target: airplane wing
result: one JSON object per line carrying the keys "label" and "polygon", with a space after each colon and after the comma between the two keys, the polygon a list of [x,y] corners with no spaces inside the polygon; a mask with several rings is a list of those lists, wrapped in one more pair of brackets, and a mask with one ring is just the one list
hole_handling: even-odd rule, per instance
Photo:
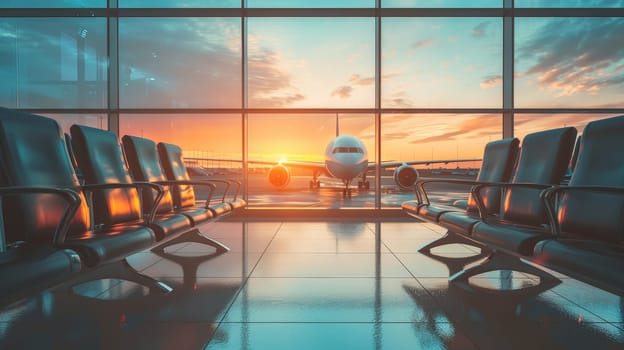
{"label": "airplane wing", "polygon": [[[307,169],[314,171],[325,172],[325,166],[324,162],[302,161],[275,161],[253,160],[248,160],[247,163],[250,164],[267,165],[271,166],[282,165],[288,167],[296,168]],[[242,163],[242,160],[238,159],[211,158],[203,158],[185,157],[185,160],[190,161],[210,161],[229,162],[233,162]]]}
{"label": "airplane wing", "polygon": [[[421,165],[440,164],[444,164],[460,162],[460,163],[465,162],[471,162],[480,161],[483,159],[477,158],[470,159],[451,159],[431,160],[409,161],[402,162],[398,161],[387,161],[381,163],[381,168],[384,169],[391,168],[395,168],[405,164],[406,165]],[[373,170],[375,167],[375,162],[369,162],[368,170]]]}

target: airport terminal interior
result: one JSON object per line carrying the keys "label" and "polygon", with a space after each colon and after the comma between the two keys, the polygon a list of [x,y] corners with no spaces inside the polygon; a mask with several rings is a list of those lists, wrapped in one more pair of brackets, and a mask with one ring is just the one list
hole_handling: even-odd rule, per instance
{"label": "airport terminal interior", "polygon": [[0,10],[0,349],[624,349],[624,161],[624,0],[2,0]]}

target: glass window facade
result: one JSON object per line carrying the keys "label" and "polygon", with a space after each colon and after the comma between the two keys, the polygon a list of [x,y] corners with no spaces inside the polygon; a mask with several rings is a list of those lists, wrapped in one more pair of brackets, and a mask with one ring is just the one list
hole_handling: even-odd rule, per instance
{"label": "glass window facade", "polygon": [[[477,0],[394,0],[294,1],[272,0],[153,0],[58,0],[7,0],[0,5],[0,105],[54,117],[67,129],[77,123],[181,145],[188,163],[200,173],[241,181],[250,207],[395,208],[414,196],[394,180],[397,164],[414,161],[420,176],[475,176],[480,163],[457,161],[481,157],[485,143],[504,137],[521,137],[533,131],[571,125],[581,130],[591,120],[624,113],[624,48],[624,0]],[[365,173],[345,179],[332,177],[326,166],[327,155],[359,156],[366,152],[368,162]],[[273,186],[272,181],[284,181],[283,173],[270,173],[281,166],[287,167],[288,185]],[[327,149],[337,134],[352,141]],[[440,202],[463,196],[466,192],[452,190],[457,196],[440,196]],[[444,160],[438,163],[422,163],[428,160]]]}

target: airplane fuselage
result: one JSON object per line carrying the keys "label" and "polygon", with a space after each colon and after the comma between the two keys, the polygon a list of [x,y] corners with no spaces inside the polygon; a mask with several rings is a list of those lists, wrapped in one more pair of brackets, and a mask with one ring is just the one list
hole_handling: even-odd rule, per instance
{"label": "airplane fuselage", "polygon": [[336,137],[327,145],[325,153],[325,166],[328,173],[333,177],[341,179],[346,183],[357,177],[368,169],[368,156],[366,148],[362,142],[356,137],[349,135],[342,135]]}

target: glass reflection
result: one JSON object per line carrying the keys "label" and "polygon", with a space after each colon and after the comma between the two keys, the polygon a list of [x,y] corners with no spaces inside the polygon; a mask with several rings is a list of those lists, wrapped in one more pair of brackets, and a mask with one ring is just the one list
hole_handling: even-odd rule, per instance
{"label": "glass reflection", "polygon": [[65,114],[45,114],[45,116],[55,119],[59,123],[62,128],[64,132],[69,134],[71,126],[75,124],[79,125],[83,125],[91,127],[96,128],[107,130],[108,128],[108,119],[106,115],[102,114],[89,114],[85,115]]}
{"label": "glass reflection", "polygon": [[241,20],[236,18],[120,18],[119,24],[120,98],[120,105],[125,108],[155,107],[166,108],[199,108],[203,107],[220,108],[241,108]]}
{"label": "glass reflection", "polygon": [[249,106],[253,108],[308,107],[324,108],[331,107],[374,107],[374,18],[250,18],[248,22]]}
{"label": "glass reflection", "polygon": [[624,18],[517,18],[515,26],[515,101],[516,107],[535,107],[558,108],[584,107],[589,108],[620,108],[624,103],[621,92],[624,85],[624,48],[620,45],[612,45],[617,42],[624,42]]}
{"label": "glass reflection", "polygon": [[0,6],[0,8],[103,8],[107,7],[107,0],[57,0],[53,1],[47,0],[4,0]]}
{"label": "glass reflection", "polygon": [[375,8],[375,0],[247,0],[247,7],[252,8]]}
{"label": "glass reflection", "polygon": [[383,18],[382,26],[382,106],[387,108],[432,107],[500,107],[502,102],[502,20],[498,18]]}
{"label": "glass reflection", "polygon": [[502,5],[502,0],[473,0],[469,1],[463,0],[429,0],[425,1],[419,0],[382,0],[382,7],[407,8],[479,8],[500,8]]}
{"label": "glass reflection", "polygon": [[521,8],[526,7],[551,8],[619,8],[624,7],[624,1],[620,0],[515,0],[515,7]]}
{"label": "glass reflection", "polygon": [[[417,171],[420,178],[454,178],[468,180],[474,179],[482,163],[475,161],[465,162],[457,160],[468,159],[481,159],[486,143],[502,138],[502,119],[500,115],[443,115],[384,114],[382,118],[382,163],[390,161],[401,162],[420,161],[424,163],[412,165]],[[382,206],[387,207],[398,207],[405,201],[414,200],[414,195],[408,185],[402,189],[396,178],[397,168],[388,168],[382,174]],[[448,186],[437,185],[426,189],[431,189],[430,200],[439,204],[452,204],[457,200],[466,199],[470,190],[469,186],[447,185]],[[430,163],[426,161],[437,161]]]}
{"label": "glass reflection", "polygon": [[241,6],[241,0],[165,0],[152,0],[148,1],[142,0],[119,0],[119,8],[236,8]]}
{"label": "glass reflection", "polygon": [[0,61],[4,63],[0,67],[0,78],[4,82],[0,87],[0,105],[16,108],[101,108],[107,106],[107,82],[106,19],[101,18],[5,18],[0,25]]}

